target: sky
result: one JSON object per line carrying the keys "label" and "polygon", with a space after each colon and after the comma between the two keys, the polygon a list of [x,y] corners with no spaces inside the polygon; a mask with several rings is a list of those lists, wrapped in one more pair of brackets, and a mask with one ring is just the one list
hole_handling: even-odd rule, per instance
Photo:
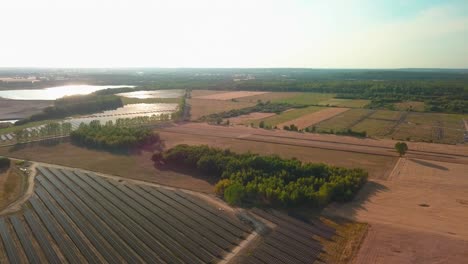
{"label": "sky", "polygon": [[171,67],[198,68],[289,67],[312,68],[468,68],[468,0],[261,0],[37,0],[2,0],[0,4],[0,67]]}

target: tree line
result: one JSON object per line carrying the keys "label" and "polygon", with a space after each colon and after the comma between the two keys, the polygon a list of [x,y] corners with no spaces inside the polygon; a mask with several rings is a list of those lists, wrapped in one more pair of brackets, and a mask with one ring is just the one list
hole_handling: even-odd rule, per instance
{"label": "tree line", "polygon": [[148,128],[138,127],[130,127],[118,125],[110,121],[102,125],[97,119],[87,124],[84,123],[80,124],[79,128],[70,133],[70,138],[73,143],[92,148],[98,148],[110,150],[126,150],[134,148],[153,145],[159,141],[159,135]]}
{"label": "tree line", "polygon": [[123,106],[123,104],[120,97],[113,95],[99,95],[92,94],[88,95],[69,96],[58,99],[54,101],[54,105],[46,108],[40,113],[36,114],[24,119],[17,121],[14,125],[21,125],[29,122],[63,118],[74,115],[83,114],[88,114],[116,109]]}
{"label": "tree line", "polygon": [[332,166],[324,164],[304,163],[296,159],[284,159],[275,155],[265,156],[249,153],[240,154],[225,150],[203,146],[179,145],[162,153],[155,153],[152,160],[159,166],[168,166],[174,168],[184,168],[217,180],[216,190],[229,204],[256,204],[287,207],[305,205],[316,207],[324,206],[330,202],[335,201],[341,202],[351,200],[367,180],[367,172],[361,169],[351,169]]}

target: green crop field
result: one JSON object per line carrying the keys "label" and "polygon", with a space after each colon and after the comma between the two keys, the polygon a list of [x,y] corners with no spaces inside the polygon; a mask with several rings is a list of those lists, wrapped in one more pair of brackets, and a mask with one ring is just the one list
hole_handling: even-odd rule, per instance
{"label": "green crop field", "polygon": [[265,121],[265,125],[273,127],[281,123],[283,123],[300,117],[304,115],[319,111],[320,110],[324,109],[324,107],[312,106],[309,107],[296,109],[294,109],[283,112],[278,115],[273,116],[262,119],[257,120],[253,122],[254,126],[258,126],[261,121]]}
{"label": "green crop field", "polygon": [[293,104],[314,105],[319,104],[323,101],[329,100],[336,96],[335,94],[325,93],[301,93],[299,94],[289,98],[281,98],[283,99],[274,100],[274,102],[288,103]]}
{"label": "green crop field", "polygon": [[316,125],[317,131],[329,132],[330,130],[337,131],[343,130],[351,128],[357,124],[362,119],[373,112],[373,110],[365,109],[352,109],[330,119],[320,123]]}
{"label": "green crop field", "polygon": [[417,141],[422,141],[453,144],[463,142],[464,125],[463,122],[464,115],[452,114],[428,113],[420,113],[410,112],[404,122],[397,127],[395,131],[391,136],[392,138],[399,139],[409,139]]}
{"label": "green crop field", "polygon": [[371,137],[383,137],[387,135],[390,130],[395,124],[395,122],[393,121],[380,120],[372,119],[368,118],[357,124],[351,128],[354,132],[355,131],[359,132],[366,131],[368,136]]}
{"label": "green crop field", "polygon": [[357,108],[361,108],[365,106],[370,103],[370,100],[364,100],[360,99],[356,100],[348,99],[330,98],[332,99],[325,100],[318,103],[321,105],[327,106],[325,105],[332,106],[342,107]]}

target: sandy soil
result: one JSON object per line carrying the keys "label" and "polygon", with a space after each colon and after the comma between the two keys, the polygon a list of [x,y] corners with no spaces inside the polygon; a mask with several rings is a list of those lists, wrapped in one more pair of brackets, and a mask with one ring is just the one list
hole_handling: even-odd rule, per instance
{"label": "sandy soil", "polygon": [[434,263],[460,264],[465,263],[468,257],[468,241],[455,239],[442,235],[424,232],[416,232],[402,228],[395,227],[390,225],[374,224],[369,227],[367,236],[362,245],[360,251],[352,263],[359,264],[374,264],[378,263],[383,264],[404,264],[423,263],[427,264]]}
{"label": "sandy soil", "polygon": [[210,94],[201,96],[193,97],[193,95],[192,98],[199,99],[220,100],[229,100],[239,98],[265,94],[270,92],[263,92],[243,91],[232,91],[234,92],[229,92]]}
{"label": "sandy soil", "polygon": [[230,124],[236,125],[241,124],[247,124],[252,120],[256,120],[265,118],[276,115],[275,113],[265,113],[256,112],[245,115],[237,116],[238,117],[229,118]]}
{"label": "sandy soil", "polygon": [[228,111],[234,109],[239,109],[253,106],[257,103],[249,102],[235,102],[231,101],[213,100],[197,99],[193,98],[188,100],[188,104],[190,105],[190,120],[197,120],[203,116],[211,114],[218,113],[225,111]]}
{"label": "sandy soil", "polygon": [[350,109],[348,108],[341,108],[335,107],[337,108],[328,108],[312,113],[305,115],[290,121],[279,124],[278,125],[279,129],[285,126],[289,126],[293,124],[297,126],[299,129],[303,129],[333,117]]}
{"label": "sandy soil", "polygon": [[41,112],[42,109],[52,104],[52,101],[39,100],[12,100],[0,98],[0,120],[15,119],[19,119],[24,118],[37,113]]}
{"label": "sandy soil", "polygon": [[467,175],[468,165],[416,159],[401,159],[387,180],[374,180],[368,183],[353,202],[340,205],[335,204],[326,209],[326,213],[364,222],[369,222],[372,228],[361,249],[356,263],[463,263],[463,259],[467,258],[468,232],[465,225],[468,220],[468,179]]}

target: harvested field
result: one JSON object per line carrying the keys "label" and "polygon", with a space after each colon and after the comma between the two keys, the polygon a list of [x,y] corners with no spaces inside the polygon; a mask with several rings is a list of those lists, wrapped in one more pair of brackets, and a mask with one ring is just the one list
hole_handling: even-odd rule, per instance
{"label": "harvested field", "polygon": [[293,124],[297,126],[299,130],[300,129],[303,129],[310,126],[314,125],[325,120],[327,120],[335,116],[336,115],[340,114],[349,110],[349,108],[325,108],[325,109],[309,114],[300,117],[283,123],[278,124],[278,128],[283,128],[285,126],[289,126]]}
{"label": "harvested field", "polygon": [[190,106],[190,120],[197,120],[202,117],[210,114],[219,113],[224,111],[228,111],[234,109],[239,109],[254,106],[257,102],[249,102],[245,101],[241,102],[236,102],[228,100],[227,101],[219,100],[215,100],[197,99],[194,98],[186,100]]}
{"label": "harvested field", "polygon": [[336,96],[334,95],[336,94],[322,93],[310,93],[306,92],[308,93],[300,93],[293,97],[280,99],[274,101],[274,102],[278,102],[294,104],[311,105],[315,105],[320,103],[320,102],[329,100]]}
{"label": "harvested field", "polygon": [[387,180],[370,181],[362,190],[353,202],[347,204],[331,206],[326,210],[328,214],[370,223],[371,230],[358,257],[359,263],[463,263],[463,259],[467,258],[468,232],[465,225],[468,220],[467,202],[468,192],[468,179],[466,175],[468,164],[458,164],[445,162],[403,158],[396,166]]}
{"label": "harvested field", "polygon": [[275,113],[265,113],[256,112],[245,115],[240,115],[242,116],[233,117],[226,120],[229,120],[230,124],[236,125],[243,124],[247,125],[256,120],[261,119],[267,118],[276,115]]}
{"label": "harvested field", "polygon": [[342,113],[332,118],[317,124],[316,125],[317,130],[320,131],[328,132],[332,130],[335,131],[340,131],[352,128],[354,126],[365,119],[369,116],[373,114],[375,111],[367,109],[352,109]]}
{"label": "harvested field", "polygon": [[[249,128],[241,126],[230,127],[218,126],[211,126],[203,124],[187,124],[179,127],[167,128],[159,131],[161,136],[165,143],[167,149],[179,144],[198,145],[207,145],[222,148],[229,148],[234,151],[239,152],[243,152],[250,151],[254,153],[265,154],[276,154],[286,158],[291,158],[295,157],[303,161],[312,162],[321,162],[333,165],[354,168],[358,167],[366,169],[372,178],[384,178],[394,165],[397,158],[392,147],[388,152],[388,156],[386,151],[379,152],[359,153],[359,149],[348,145],[342,147],[338,147],[332,143],[319,142],[312,140],[318,136],[322,139],[324,135],[305,134]],[[334,136],[334,138],[343,138]]]}
{"label": "harvested field", "polygon": [[258,120],[257,119],[254,123],[253,121],[254,126],[258,126],[261,121],[264,121],[265,125],[273,127],[277,126],[282,123],[288,122],[288,121],[296,119],[304,115],[305,115],[319,111],[325,108],[322,107],[312,106],[304,108],[292,109],[283,112],[278,115]]}
{"label": "harvested field", "polygon": [[149,186],[123,183],[82,171],[51,167],[38,167],[38,174],[35,180],[35,188],[22,213],[0,218],[0,231],[2,243],[0,256],[12,263],[25,262],[61,263],[65,262],[78,263],[212,263],[221,261],[224,257],[251,233],[251,228],[237,219],[232,212],[221,211],[205,200],[181,191]]}
{"label": "harvested field", "polygon": [[360,250],[353,263],[366,264],[370,264],[379,263],[383,264],[406,263],[446,264],[465,263],[468,256],[466,249],[468,246],[468,241],[455,239],[448,236],[435,234],[428,232],[417,232],[392,226],[379,224],[374,224],[369,227],[367,236],[362,245]]}
{"label": "harvested field", "polygon": [[244,91],[234,91],[232,92],[217,93],[205,95],[194,97],[192,94],[192,98],[196,99],[215,100],[221,100],[225,101],[226,100],[230,100],[239,98],[265,94],[270,92],[264,92]]}

